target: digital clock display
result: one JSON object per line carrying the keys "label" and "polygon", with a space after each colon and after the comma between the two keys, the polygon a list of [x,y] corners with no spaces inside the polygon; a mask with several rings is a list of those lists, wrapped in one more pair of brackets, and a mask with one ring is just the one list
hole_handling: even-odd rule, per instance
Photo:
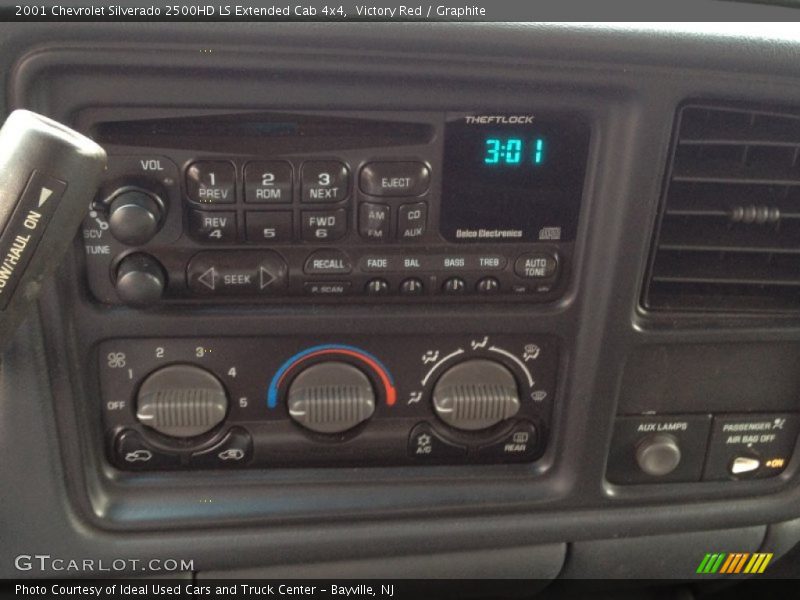
{"label": "digital clock display", "polygon": [[488,137],[485,141],[485,150],[483,161],[485,165],[521,165],[526,164],[543,165],[545,153],[545,140],[542,136],[529,140],[517,137],[502,138],[498,137]]}
{"label": "digital clock display", "polygon": [[574,239],[584,183],[590,133],[589,125],[577,116],[488,113],[484,115],[449,115],[446,123],[441,220],[440,230],[445,239],[454,242],[502,242],[565,241]]}

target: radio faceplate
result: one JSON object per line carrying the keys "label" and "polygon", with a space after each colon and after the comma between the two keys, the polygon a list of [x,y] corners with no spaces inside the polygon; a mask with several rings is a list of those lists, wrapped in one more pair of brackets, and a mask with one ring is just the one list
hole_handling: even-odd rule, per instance
{"label": "radio faceplate", "polygon": [[590,131],[576,115],[481,115],[458,113],[338,113],[248,113],[119,121],[100,115],[87,129],[110,150],[108,176],[83,227],[90,287],[96,299],[106,303],[217,302],[346,301],[551,301],[560,297],[567,283],[584,181]]}
{"label": "radio faceplate", "polygon": [[125,470],[333,465],[446,464],[530,462],[539,458],[546,445],[554,395],[558,359],[555,341],[547,336],[483,335],[475,337],[445,336],[432,344],[428,336],[400,336],[386,339],[364,336],[331,339],[265,338],[126,339],[103,342],[98,349],[103,417],[111,462]]}

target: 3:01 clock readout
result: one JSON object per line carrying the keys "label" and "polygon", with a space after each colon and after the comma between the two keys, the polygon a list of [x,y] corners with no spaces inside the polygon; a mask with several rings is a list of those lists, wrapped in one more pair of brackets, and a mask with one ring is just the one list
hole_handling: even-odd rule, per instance
{"label": "3:01 clock readout", "polygon": [[518,165],[525,164],[542,165],[545,160],[545,139],[540,137],[532,139],[528,145],[523,138],[517,137],[502,138],[493,137],[485,139],[483,161],[484,165]]}

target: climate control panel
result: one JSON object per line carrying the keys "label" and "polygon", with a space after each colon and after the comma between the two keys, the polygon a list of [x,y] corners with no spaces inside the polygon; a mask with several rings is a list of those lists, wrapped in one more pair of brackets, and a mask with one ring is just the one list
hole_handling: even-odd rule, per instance
{"label": "climate control panel", "polygon": [[481,335],[477,336],[440,336],[434,344],[429,336],[364,337],[304,340],[293,338],[125,339],[106,341],[97,347],[102,408],[110,461],[120,469],[133,470],[254,467],[496,463],[536,461],[546,448],[555,387],[558,358],[555,340],[548,337],[513,335]]}

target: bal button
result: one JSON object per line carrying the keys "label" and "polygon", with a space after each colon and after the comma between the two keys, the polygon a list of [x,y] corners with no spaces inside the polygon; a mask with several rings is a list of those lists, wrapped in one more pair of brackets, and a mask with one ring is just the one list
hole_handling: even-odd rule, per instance
{"label": "bal button", "polygon": [[416,278],[410,278],[405,280],[401,283],[400,290],[401,294],[408,296],[413,296],[422,294],[424,288],[424,284],[420,279]]}

